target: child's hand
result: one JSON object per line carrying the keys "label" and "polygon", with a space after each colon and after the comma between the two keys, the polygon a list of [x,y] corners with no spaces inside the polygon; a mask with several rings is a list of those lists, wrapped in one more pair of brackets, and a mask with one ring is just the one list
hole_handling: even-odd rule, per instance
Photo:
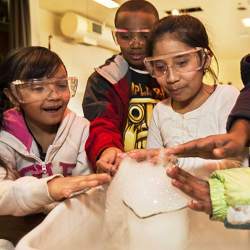
{"label": "child's hand", "polygon": [[118,168],[120,161],[120,157],[119,159],[118,154],[122,152],[119,148],[111,147],[106,149],[102,152],[102,153],[99,159],[96,163],[97,171],[100,172],[105,172],[111,175],[112,176],[115,174]]}
{"label": "child's hand", "polygon": [[189,208],[193,209],[193,210],[205,212],[210,215],[212,214],[212,205],[210,195],[210,191],[208,182],[198,178],[188,173],[182,169],[177,167],[173,167],[175,168],[168,168],[167,171],[167,175],[172,178],[173,178],[172,184],[179,189],[191,197],[195,199],[188,204]]}
{"label": "child's hand", "polygon": [[123,157],[128,156],[134,159],[139,162],[141,161],[148,160],[154,162],[159,158],[160,152],[162,149],[158,148],[160,149],[136,149],[123,154]]}
{"label": "child's hand", "polygon": [[198,139],[176,146],[177,147],[167,149],[167,153],[173,154],[184,157],[199,157],[209,159],[220,159],[232,157],[235,157],[242,154],[245,149],[245,147],[250,139],[250,125],[249,121],[238,119],[233,125],[229,133],[225,134],[215,135],[208,136],[204,138]]}
{"label": "child's hand", "polygon": [[90,188],[94,187],[110,182],[111,178],[108,174],[102,173],[104,174],[92,174],[85,176],[78,176],[62,177],[58,177],[51,179],[48,183],[48,187],[49,193],[52,198],[57,201],[59,201],[65,198],[69,198],[72,193],[80,191],[86,188]]}

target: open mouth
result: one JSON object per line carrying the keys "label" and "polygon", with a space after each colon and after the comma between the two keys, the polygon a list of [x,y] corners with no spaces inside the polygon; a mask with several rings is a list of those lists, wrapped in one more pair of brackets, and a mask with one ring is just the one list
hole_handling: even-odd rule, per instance
{"label": "open mouth", "polygon": [[130,57],[134,60],[143,60],[145,57],[145,55],[143,54],[130,54]]}
{"label": "open mouth", "polygon": [[62,107],[62,105],[58,106],[48,107],[43,108],[43,109],[45,112],[54,113],[58,112]]}

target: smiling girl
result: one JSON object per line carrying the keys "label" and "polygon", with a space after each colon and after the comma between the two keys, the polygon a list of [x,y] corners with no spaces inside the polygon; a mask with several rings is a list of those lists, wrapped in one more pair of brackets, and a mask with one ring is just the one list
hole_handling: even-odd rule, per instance
{"label": "smiling girl", "polygon": [[[84,118],[78,116],[67,108],[70,97],[74,95],[77,87],[77,78],[68,76],[65,66],[57,54],[42,47],[28,47],[17,50],[9,55],[0,67],[0,92],[4,92],[15,107],[4,112],[0,137],[0,156],[7,166],[0,165],[0,215],[24,215],[41,212],[50,208],[55,202],[71,196],[76,192],[108,182],[111,178],[105,174],[90,174],[90,170],[84,149],[85,142],[88,136],[89,122]],[[6,97],[3,96],[2,102],[7,102]]]}

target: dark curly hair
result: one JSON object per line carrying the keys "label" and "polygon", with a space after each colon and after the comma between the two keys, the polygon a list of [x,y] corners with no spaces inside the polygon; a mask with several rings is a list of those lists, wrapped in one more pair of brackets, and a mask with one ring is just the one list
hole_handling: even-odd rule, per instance
{"label": "dark curly hair", "polygon": [[118,9],[115,15],[114,24],[115,22],[115,27],[117,27],[118,19],[120,13],[123,12],[135,12],[139,11],[147,13],[154,15],[157,20],[159,19],[159,15],[157,10],[150,2],[142,0],[131,0],[123,3]]}

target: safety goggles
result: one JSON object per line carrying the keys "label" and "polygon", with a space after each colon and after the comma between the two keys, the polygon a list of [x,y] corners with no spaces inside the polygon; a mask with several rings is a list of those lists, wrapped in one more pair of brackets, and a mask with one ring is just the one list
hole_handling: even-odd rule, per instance
{"label": "safety goggles", "polygon": [[181,73],[186,73],[190,72],[197,71],[203,68],[206,61],[207,56],[208,52],[206,49],[199,47],[195,47],[195,48],[182,52],[174,53],[153,57],[148,57],[144,59],[144,63],[148,71],[152,76],[156,78],[161,77],[164,75],[169,74],[169,69],[171,68],[174,72]]}
{"label": "safety goggles", "polygon": [[151,30],[149,29],[134,29],[136,30],[121,29],[117,28],[112,31],[112,33],[114,40],[119,46],[124,47],[129,46],[135,41],[145,44],[149,38]]}
{"label": "safety goggles", "polygon": [[43,100],[49,97],[52,93],[56,93],[58,96],[67,98],[73,97],[75,94],[77,89],[78,79],[75,77],[69,77],[67,78],[56,78],[40,79],[20,80],[16,80],[10,83],[10,88],[12,93],[17,99],[21,103],[29,103],[38,101]]}

